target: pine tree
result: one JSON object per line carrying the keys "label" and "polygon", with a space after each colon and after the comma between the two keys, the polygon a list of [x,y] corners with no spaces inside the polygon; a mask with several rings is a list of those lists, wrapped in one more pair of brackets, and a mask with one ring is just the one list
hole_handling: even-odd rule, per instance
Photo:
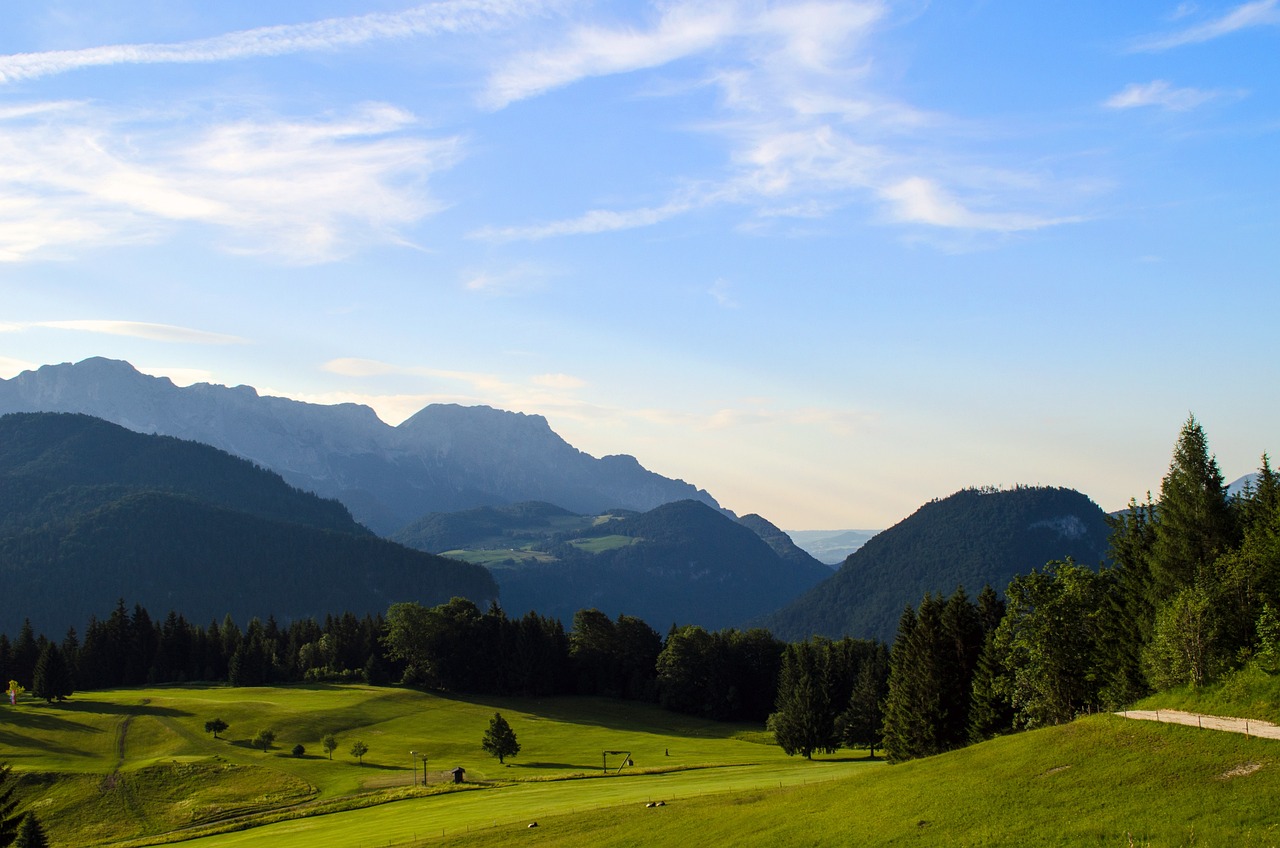
{"label": "pine tree", "polygon": [[775,712],[770,715],[767,723],[779,745],[789,756],[799,754],[810,760],[815,752],[832,753],[838,748],[835,721],[835,711],[830,700],[830,657],[823,639],[789,644],[783,654],[779,680]]}
{"label": "pine tree", "polygon": [[884,750],[891,763],[938,753],[941,749],[939,735],[943,722],[943,707],[941,699],[942,663],[945,650],[945,635],[941,623],[943,603],[930,593],[922,600],[918,613],[909,606],[903,612],[890,656],[889,689],[885,700],[884,723]]}
{"label": "pine tree", "polygon": [[19,802],[13,797],[16,789],[16,783],[12,778],[9,764],[0,764],[0,846],[12,845],[16,838],[24,813],[13,814]]}
{"label": "pine tree", "polygon": [[1112,565],[1101,573],[1107,584],[1098,620],[1103,702],[1114,709],[1141,698],[1150,691],[1141,660],[1143,648],[1150,640],[1155,614],[1153,599],[1151,562],[1156,530],[1156,508],[1149,493],[1143,504],[1132,498],[1125,513],[1107,519],[1110,527],[1109,555]]}
{"label": "pine tree", "polygon": [[495,713],[482,739],[482,748],[492,756],[497,757],[502,765],[508,756],[514,757],[519,754],[520,748],[516,735],[508,723],[500,713]]}
{"label": "pine tree", "polygon": [[49,843],[43,827],[39,822],[34,813],[27,812],[18,829],[16,839],[14,843],[15,848],[48,848]]}
{"label": "pine tree", "polygon": [[844,747],[855,748],[867,748],[872,759],[883,738],[883,704],[888,692],[889,660],[888,651],[884,643],[876,642],[873,649],[863,660],[846,709],[837,719],[841,742]]}
{"label": "pine tree", "polygon": [[971,690],[975,671],[982,651],[984,640],[983,624],[977,607],[969,601],[964,589],[960,586],[947,601],[942,611],[943,650],[939,660],[941,714],[937,737],[940,751],[962,747],[968,742],[969,734]]}
{"label": "pine tree", "polygon": [[55,643],[49,642],[43,648],[35,667],[33,674],[32,693],[44,699],[51,704],[55,699],[61,701],[73,694],[73,688],[70,668],[67,664],[59,647]]}
{"label": "pine tree", "polygon": [[1224,481],[1215,459],[1209,452],[1206,436],[1200,425],[1192,415],[1182,427],[1169,471],[1162,482],[1151,559],[1153,606],[1157,607],[1182,589],[1206,582],[1211,563],[1234,544],[1236,532]]}

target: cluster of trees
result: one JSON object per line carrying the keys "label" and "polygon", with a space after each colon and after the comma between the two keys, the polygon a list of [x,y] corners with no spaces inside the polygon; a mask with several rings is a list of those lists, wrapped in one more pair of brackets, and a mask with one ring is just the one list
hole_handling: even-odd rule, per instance
{"label": "cluster of trees", "polygon": [[352,613],[327,617],[323,624],[304,618],[281,628],[270,616],[265,623],[254,617],[243,631],[229,616],[202,628],[173,611],[161,622],[154,621],[144,607],[135,604],[131,614],[122,599],[107,619],[90,618],[82,641],[73,627],[60,643],[34,633],[28,620],[14,641],[0,633],[0,679],[12,679],[46,700],[67,698],[75,691],[134,685],[196,681],[225,681],[238,686],[309,680],[360,680],[388,683],[399,671],[386,659],[381,639],[386,626],[380,615],[357,619]]}
{"label": "cluster of trees", "polygon": [[886,693],[889,670],[887,650],[884,643],[846,638],[838,641],[817,637],[806,641],[788,644],[783,650],[779,680],[776,689],[776,710],[767,719],[778,743],[788,755],[799,754],[809,758],[816,752],[831,753],[842,747],[869,748],[873,758],[882,734],[882,703]]}
{"label": "cluster of trees", "polygon": [[[0,633],[0,679],[12,679],[42,698],[64,698],[79,690],[199,680],[245,686],[321,680],[387,683],[397,680],[456,692],[496,695],[543,696],[580,694],[658,702],[671,710],[722,720],[764,721],[773,708],[784,645],[762,630],[709,632],[698,626],[673,627],[665,640],[643,620],[625,614],[612,619],[595,609],[579,610],[567,632],[559,620],[532,613],[513,619],[494,603],[484,613],[470,600],[456,598],[431,608],[417,603],[393,603],[385,617],[328,616],[322,625],[305,618],[282,627],[273,620],[251,619],[243,631],[229,616],[199,628],[174,611],[159,623],[139,604],[130,613],[122,599],[106,619],[91,618],[82,641],[73,628],[59,644],[34,633],[28,621],[14,642]],[[61,681],[55,688],[44,685],[47,680]]]}
{"label": "cluster of trees", "polygon": [[1149,693],[1179,685],[1198,686],[1253,661],[1270,671],[1280,670],[1280,483],[1265,454],[1254,484],[1231,496],[1200,424],[1191,416],[1182,428],[1157,500],[1131,501],[1127,510],[1111,519],[1109,562],[1096,570],[1069,560],[1052,562],[1011,580],[1002,603],[986,590],[975,605],[966,605],[961,592],[945,602],[931,596],[905,611],[892,650],[889,692],[885,702],[885,747],[891,760],[924,756],[1010,731],[1060,723],[1085,713],[1121,707]]}
{"label": "cluster of trees", "polygon": [[482,613],[472,601],[456,598],[448,603],[428,608],[416,603],[393,604],[387,614],[386,655],[404,668],[404,680],[453,691],[530,696],[577,694],[656,702],[671,710],[722,720],[764,720],[773,707],[784,645],[762,630],[709,632],[698,626],[672,627],[665,640],[642,619],[622,614],[613,620],[597,609],[578,610],[567,633],[559,620],[531,612],[518,619],[509,619],[497,604]]}

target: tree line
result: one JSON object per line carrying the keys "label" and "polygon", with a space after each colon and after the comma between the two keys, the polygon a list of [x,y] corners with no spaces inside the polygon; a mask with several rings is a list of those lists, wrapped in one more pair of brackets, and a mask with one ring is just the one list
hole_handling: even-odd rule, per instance
{"label": "tree line", "polygon": [[[458,598],[431,608],[417,603],[393,603],[384,616],[330,615],[321,623],[309,618],[284,624],[252,618],[243,629],[228,616],[200,627],[173,611],[162,621],[154,620],[144,607],[119,601],[108,617],[90,619],[81,638],[73,627],[59,643],[34,633],[27,621],[14,641],[0,633],[0,680],[10,680],[46,700],[63,699],[75,691],[198,681],[250,686],[312,681],[401,683],[461,693],[509,696],[589,695],[657,703],[668,709],[715,720],[764,722],[776,707],[779,679],[788,663],[789,647],[763,629],[708,631],[696,625],[673,626],[664,638],[641,619],[621,614],[615,620],[595,609],[579,610],[568,631],[559,620],[532,612],[511,618],[495,603],[484,612],[470,600]],[[847,639],[823,643],[839,647],[831,662],[831,678],[843,681],[835,700],[846,701],[858,660],[878,643]]]}

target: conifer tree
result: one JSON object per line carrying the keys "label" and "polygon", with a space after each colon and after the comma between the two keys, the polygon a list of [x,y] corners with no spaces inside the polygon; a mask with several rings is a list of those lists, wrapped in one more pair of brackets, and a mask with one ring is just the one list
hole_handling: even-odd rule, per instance
{"label": "conifer tree", "polygon": [[1151,556],[1153,606],[1157,607],[1183,589],[1207,581],[1209,569],[1214,560],[1233,545],[1236,533],[1223,476],[1214,457],[1209,453],[1207,439],[1199,422],[1191,415],[1182,428],[1168,473],[1162,481]]}
{"label": "conifer tree", "polygon": [[815,752],[832,753],[838,748],[835,723],[835,711],[830,700],[830,657],[822,639],[789,644],[783,652],[775,712],[769,716],[767,724],[780,747],[790,756],[799,754],[810,760]]}
{"label": "conifer tree", "polygon": [[940,598],[928,593],[921,602],[918,613],[908,606],[901,617],[890,659],[889,691],[886,698],[884,722],[884,747],[887,757],[893,762],[931,755],[943,751],[944,708],[942,690],[948,646],[946,633],[942,621],[944,605]]}
{"label": "conifer tree", "polygon": [[18,829],[16,839],[13,844],[17,848],[48,848],[49,843],[43,827],[39,822],[34,813],[28,812],[24,817]]}
{"label": "conifer tree", "polygon": [[1141,698],[1150,691],[1141,660],[1144,646],[1149,643],[1155,616],[1153,584],[1151,566],[1156,529],[1156,507],[1148,493],[1146,501],[1141,503],[1132,498],[1125,513],[1107,519],[1110,527],[1109,558],[1112,564],[1101,573],[1106,582],[1103,604],[1098,620],[1103,702],[1114,709]]}
{"label": "conifer tree", "polygon": [[874,760],[876,748],[881,746],[883,735],[883,704],[888,692],[889,662],[888,650],[883,643],[876,642],[870,653],[862,659],[847,708],[836,720],[842,746],[850,748],[868,748],[870,757]]}
{"label": "conifer tree", "polygon": [[963,587],[958,587],[942,609],[943,649],[939,659],[939,681],[941,712],[937,736],[940,750],[948,750],[965,746],[969,737],[969,716],[973,678],[982,651],[984,639],[983,626],[977,607],[969,601]]}
{"label": "conifer tree", "polygon": [[56,699],[62,701],[74,693],[70,668],[67,664],[59,647],[55,643],[49,642],[44,646],[34,669],[32,691],[37,696],[45,699],[50,704]]}
{"label": "conifer tree", "polygon": [[14,814],[19,801],[13,797],[16,789],[16,782],[13,780],[9,764],[0,764],[0,846],[12,845],[15,839],[24,814],[20,813]]}

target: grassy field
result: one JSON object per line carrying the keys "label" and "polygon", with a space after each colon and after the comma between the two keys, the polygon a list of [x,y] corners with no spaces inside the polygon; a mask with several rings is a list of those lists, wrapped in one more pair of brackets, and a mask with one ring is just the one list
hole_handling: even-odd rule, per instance
{"label": "grassy field", "polygon": [[[271,689],[163,688],[85,694],[57,708],[30,701],[6,710],[0,726],[0,756],[21,773],[23,802],[38,811],[57,844],[142,846],[185,839],[194,848],[409,845],[507,846],[513,844],[679,846],[733,843],[740,846],[867,845],[1266,846],[1280,844],[1280,742],[1101,715],[1060,727],[1010,736],[950,754],[896,766],[867,761],[864,755],[788,759],[760,730],[699,721],[647,706],[594,699],[501,700],[444,698],[404,689],[351,686],[298,686]],[[1158,705],[1234,714],[1275,694],[1274,679],[1254,673],[1199,692],[1166,693]],[[494,711],[501,711],[521,739],[522,753],[504,767],[482,753],[478,742]],[[432,786],[414,787],[410,749],[428,753]],[[635,766],[604,775],[603,750],[629,751]],[[248,742],[264,726],[277,731],[276,745],[264,754]],[[444,781],[445,769],[465,766],[469,783],[459,790]],[[218,716],[231,726],[218,741],[202,731],[204,722]],[[320,750],[319,739],[332,731],[341,742],[331,761]],[[370,746],[363,767],[348,752],[357,738]],[[308,748],[303,758],[289,753],[296,742]],[[624,757],[612,755],[611,772]]]}
{"label": "grassy field", "polygon": [[[761,731],[683,717],[649,706],[598,699],[493,700],[445,698],[400,688],[316,685],[253,689],[178,687],[86,693],[56,707],[29,700],[5,711],[0,727],[0,757],[23,776],[23,799],[36,810],[58,844],[147,843],[283,819],[276,827],[299,836],[282,841],[265,827],[223,837],[229,845],[245,838],[314,845],[318,826],[356,842],[369,821],[404,820],[397,839],[412,840],[417,834],[492,824],[496,811],[519,817],[551,807],[571,811],[662,796],[676,797],[825,780],[882,765],[846,756],[813,763],[787,758]],[[503,766],[480,750],[481,737],[495,711],[501,711],[521,740],[521,754]],[[634,765],[605,777],[602,751],[629,751]],[[460,765],[467,770],[468,792],[455,793],[444,772]],[[274,747],[264,753],[249,742],[260,728],[276,731]],[[412,788],[422,770],[409,751],[426,753],[431,788]],[[217,741],[203,731],[205,721],[221,717],[230,726]],[[340,744],[330,761],[319,744],[325,733],[335,733]],[[362,766],[348,751],[357,739],[369,746]],[[614,754],[608,764],[615,771],[624,758]],[[291,755],[295,743],[307,748],[302,757]]]}

